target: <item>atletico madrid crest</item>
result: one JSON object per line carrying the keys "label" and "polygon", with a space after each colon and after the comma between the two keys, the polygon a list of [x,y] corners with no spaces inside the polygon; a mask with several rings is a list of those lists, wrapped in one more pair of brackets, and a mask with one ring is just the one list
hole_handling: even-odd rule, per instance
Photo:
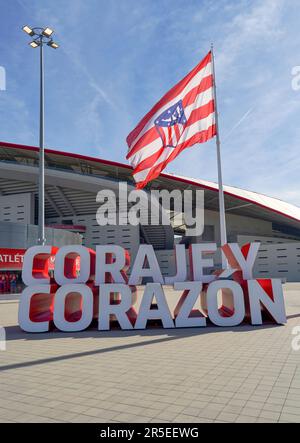
{"label": "atletico madrid crest", "polygon": [[164,148],[168,147],[175,148],[177,145],[184,130],[187,120],[184,111],[182,100],[179,101],[159,115],[155,122],[155,126],[162,141]]}

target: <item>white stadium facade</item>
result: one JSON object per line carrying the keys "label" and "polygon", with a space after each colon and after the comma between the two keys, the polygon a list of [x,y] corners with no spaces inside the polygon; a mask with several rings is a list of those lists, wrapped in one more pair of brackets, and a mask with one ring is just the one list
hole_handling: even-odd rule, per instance
{"label": "white stadium facade", "polygon": [[[96,220],[96,214],[99,204],[95,199],[99,190],[108,189],[116,191],[120,182],[126,182],[133,187],[132,170],[128,165],[80,155],[47,149],[45,153],[45,211],[47,244],[58,246],[69,244],[81,244],[93,248],[100,244],[117,244],[126,248],[134,259],[139,244],[145,243],[153,245],[162,270],[165,275],[172,275],[175,271],[174,245],[179,242],[187,244],[191,242],[219,242],[218,187],[216,183],[167,174],[163,174],[149,185],[147,190],[155,189],[178,190],[182,191],[200,189],[204,191],[204,214],[205,228],[202,236],[192,239],[186,236],[186,226],[176,224],[176,217],[172,219],[169,226],[153,226],[149,225],[129,226],[99,226]],[[300,208],[274,198],[230,186],[224,186],[225,197],[227,232],[228,242],[237,242],[242,245],[248,242],[259,241],[261,245],[255,267],[256,277],[279,277],[288,281],[300,281]],[[1,274],[15,272],[19,278],[21,266],[20,256],[29,247],[37,243],[38,191],[38,148],[0,142],[0,283]]]}

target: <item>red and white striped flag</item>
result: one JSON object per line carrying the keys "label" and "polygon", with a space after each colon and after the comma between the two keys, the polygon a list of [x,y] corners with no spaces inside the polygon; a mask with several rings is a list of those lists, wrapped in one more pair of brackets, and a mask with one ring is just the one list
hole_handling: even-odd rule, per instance
{"label": "red and white striped flag", "polygon": [[167,165],[179,155],[181,151],[197,143],[204,143],[216,135],[214,87],[212,52],[210,51],[204,59],[183,79],[168,92],[164,96],[147,114],[127,137],[128,151],[127,158],[134,169],[133,174],[138,189],[142,188],[150,181],[156,178]]}

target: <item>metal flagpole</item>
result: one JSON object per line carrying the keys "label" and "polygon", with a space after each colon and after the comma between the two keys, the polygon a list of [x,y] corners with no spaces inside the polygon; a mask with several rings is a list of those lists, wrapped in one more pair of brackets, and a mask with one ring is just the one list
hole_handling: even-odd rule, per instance
{"label": "metal flagpole", "polygon": [[[220,234],[221,246],[225,245],[227,242],[226,221],[225,214],[225,208],[222,175],[220,141],[219,127],[218,116],[217,99],[216,88],[215,65],[214,57],[213,44],[211,45],[212,61],[213,83],[214,94],[215,112],[216,138],[217,159],[218,171],[219,200],[220,225]],[[223,269],[227,268],[227,261],[224,255],[222,253],[222,265]]]}
{"label": "metal flagpole", "polygon": [[44,245],[46,241],[45,238],[45,209],[44,204],[45,200],[44,189],[44,182],[45,178],[44,171],[44,71],[43,48],[43,41],[41,36],[40,39],[40,126],[39,149],[39,200],[38,223],[38,241],[40,245]]}

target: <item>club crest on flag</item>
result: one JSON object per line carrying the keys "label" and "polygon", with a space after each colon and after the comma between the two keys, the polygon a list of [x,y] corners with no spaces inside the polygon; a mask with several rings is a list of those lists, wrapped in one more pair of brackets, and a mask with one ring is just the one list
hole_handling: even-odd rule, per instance
{"label": "club crest on flag", "polygon": [[163,143],[163,147],[170,147],[175,148],[177,145],[184,130],[187,120],[184,111],[182,100],[179,101],[160,114],[155,121],[155,126],[161,139]]}

